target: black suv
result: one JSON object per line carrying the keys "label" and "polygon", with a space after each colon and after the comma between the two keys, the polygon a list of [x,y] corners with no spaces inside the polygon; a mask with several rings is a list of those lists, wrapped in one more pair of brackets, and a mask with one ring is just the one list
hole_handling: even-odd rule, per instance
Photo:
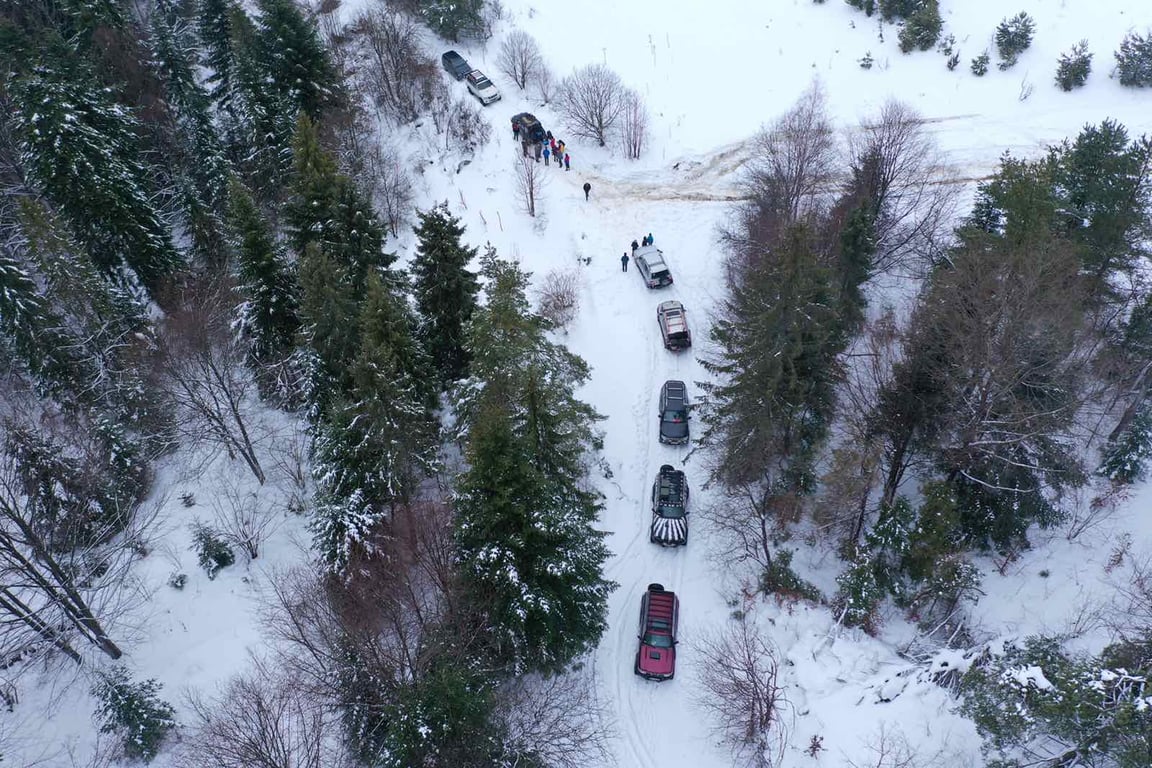
{"label": "black suv", "polygon": [[652,489],[652,517],[650,531],[650,542],[666,546],[682,546],[688,543],[688,512],[689,490],[684,472],[666,464],[661,466]]}
{"label": "black suv", "polygon": [[686,385],[682,381],[670,380],[664,383],[660,392],[659,411],[659,441],[666,444],[677,445],[682,445],[687,443],[689,439],[688,413],[689,407]]}
{"label": "black suv", "polygon": [[442,56],[442,66],[457,81],[462,80],[472,69],[468,62],[459,54],[453,50],[445,52]]}
{"label": "black suv", "polygon": [[642,246],[633,252],[633,260],[640,275],[650,289],[669,286],[673,284],[673,278],[661,251],[654,246]]}

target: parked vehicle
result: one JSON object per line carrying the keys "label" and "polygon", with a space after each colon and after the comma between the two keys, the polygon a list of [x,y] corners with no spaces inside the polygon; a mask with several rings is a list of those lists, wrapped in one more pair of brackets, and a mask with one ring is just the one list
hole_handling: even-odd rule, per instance
{"label": "parked vehicle", "polygon": [[518,125],[520,129],[520,137],[522,142],[526,138],[535,142],[542,142],[547,136],[547,132],[539,120],[533,115],[529,113],[520,113],[512,117],[511,121],[514,125]]}
{"label": "parked vehicle", "polygon": [[673,285],[673,277],[664,259],[662,251],[654,246],[642,246],[635,250],[632,257],[638,272],[645,281],[648,288],[653,289]]}
{"label": "parked vehicle", "polygon": [[659,442],[674,445],[683,445],[689,441],[689,404],[686,386],[683,381],[673,380],[667,380],[661,388],[659,403]]}
{"label": "parked vehicle", "polygon": [[464,78],[472,69],[469,63],[458,53],[454,50],[449,50],[442,55],[442,66],[454,79],[458,81]]}
{"label": "parked vehicle", "polygon": [[642,598],[638,633],[639,645],[634,668],[635,673],[645,678],[660,681],[674,679],[679,603],[675,593],[665,590],[661,584],[651,583]]}
{"label": "parked vehicle", "polygon": [[685,311],[682,302],[672,300],[663,302],[657,307],[657,318],[663,338],[664,347],[672,351],[678,351],[690,348],[692,344],[690,332],[687,325]]}
{"label": "parked vehicle", "polygon": [[473,95],[485,106],[500,100],[501,96],[498,90],[484,74],[478,70],[473,70],[465,76],[466,85],[469,91]]}
{"label": "parked vehicle", "polygon": [[652,487],[652,516],[650,528],[650,542],[664,546],[685,546],[688,541],[688,505],[690,493],[684,472],[666,464],[661,466]]}

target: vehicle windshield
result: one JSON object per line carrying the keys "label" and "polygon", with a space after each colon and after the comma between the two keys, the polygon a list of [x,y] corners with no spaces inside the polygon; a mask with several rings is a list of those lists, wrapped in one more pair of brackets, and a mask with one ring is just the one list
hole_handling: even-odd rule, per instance
{"label": "vehicle windshield", "polygon": [[667,635],[662,635],[648,634],[645,638],[645,645],[657,648],[672,648],[672,638]]}
{"label": "vehicle windshield", "polygon": [[679,410],[670,410],[663,413],[663,421],[666,423],[680,423],[686,421],[687,415],[685,411]]}
{"label": "vehicle windshield", "polygon": [[475,78],[475,85],[480,88],[489,88],[492,84],[485,78]]}
{"label": "vehicle windshield", "polygon": [[672,332],[668,334],[669,340],[676,341],[683,341],[687,339],[687,331],[678,331],[676,332]]}
{"label": "vehicle windshield", "polygon": [[661,517],[672,519],[677,519],[685,516],[685,511],[683,506],[679,502],[669,501],[659,504],[659,513]]}

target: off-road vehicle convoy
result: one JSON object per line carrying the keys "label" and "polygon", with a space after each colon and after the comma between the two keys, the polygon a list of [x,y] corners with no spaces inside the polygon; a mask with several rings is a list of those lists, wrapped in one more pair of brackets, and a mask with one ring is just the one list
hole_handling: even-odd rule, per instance
{"label": "off-road vehicle convoy", "polygon": [[669,286],[673,284],[673,277],[664,259],[663,252],[654,246],[641,246],[634,251],[632,257],[638,271],[648,288],[653,289]]}
{"label": "off-road vehicle convoy", "polygon": [[691,335],[687,325],[685,309],[681,302],[672,300],[663,302],[657,307],[657,318],[665,348],[672,351],[679,351],[690,348],[692,344]]}
{"label": "off-road vehicle convoy", "polygon": [[687,444],[689,437],[689,405],[686,386],[683,381],[669,380],[662,387],[659,400],[659,431],[658,436],[659,442],[672,445],[680,445]]}
{"label": "off-road vehicle convoy", "polygon": [[659,583],[651,583],[642,598],[638,633],[639,645],[634,670],[637,675],[654,680],[669,680],[674,678],[679,604],[675,593],[668,591]]}

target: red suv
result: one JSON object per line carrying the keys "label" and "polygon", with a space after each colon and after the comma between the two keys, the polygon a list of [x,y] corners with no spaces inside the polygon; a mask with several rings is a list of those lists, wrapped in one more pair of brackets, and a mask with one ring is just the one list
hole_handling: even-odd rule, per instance
{"label": "red suv", "polygon": [[641,603],[638,637],[640,642],[634,669],[635,673],[647,679],[668,680],[674,678],[679,606],[678,599],[674,593],[665,590],[661,584],[655,583],[649,585]]}

